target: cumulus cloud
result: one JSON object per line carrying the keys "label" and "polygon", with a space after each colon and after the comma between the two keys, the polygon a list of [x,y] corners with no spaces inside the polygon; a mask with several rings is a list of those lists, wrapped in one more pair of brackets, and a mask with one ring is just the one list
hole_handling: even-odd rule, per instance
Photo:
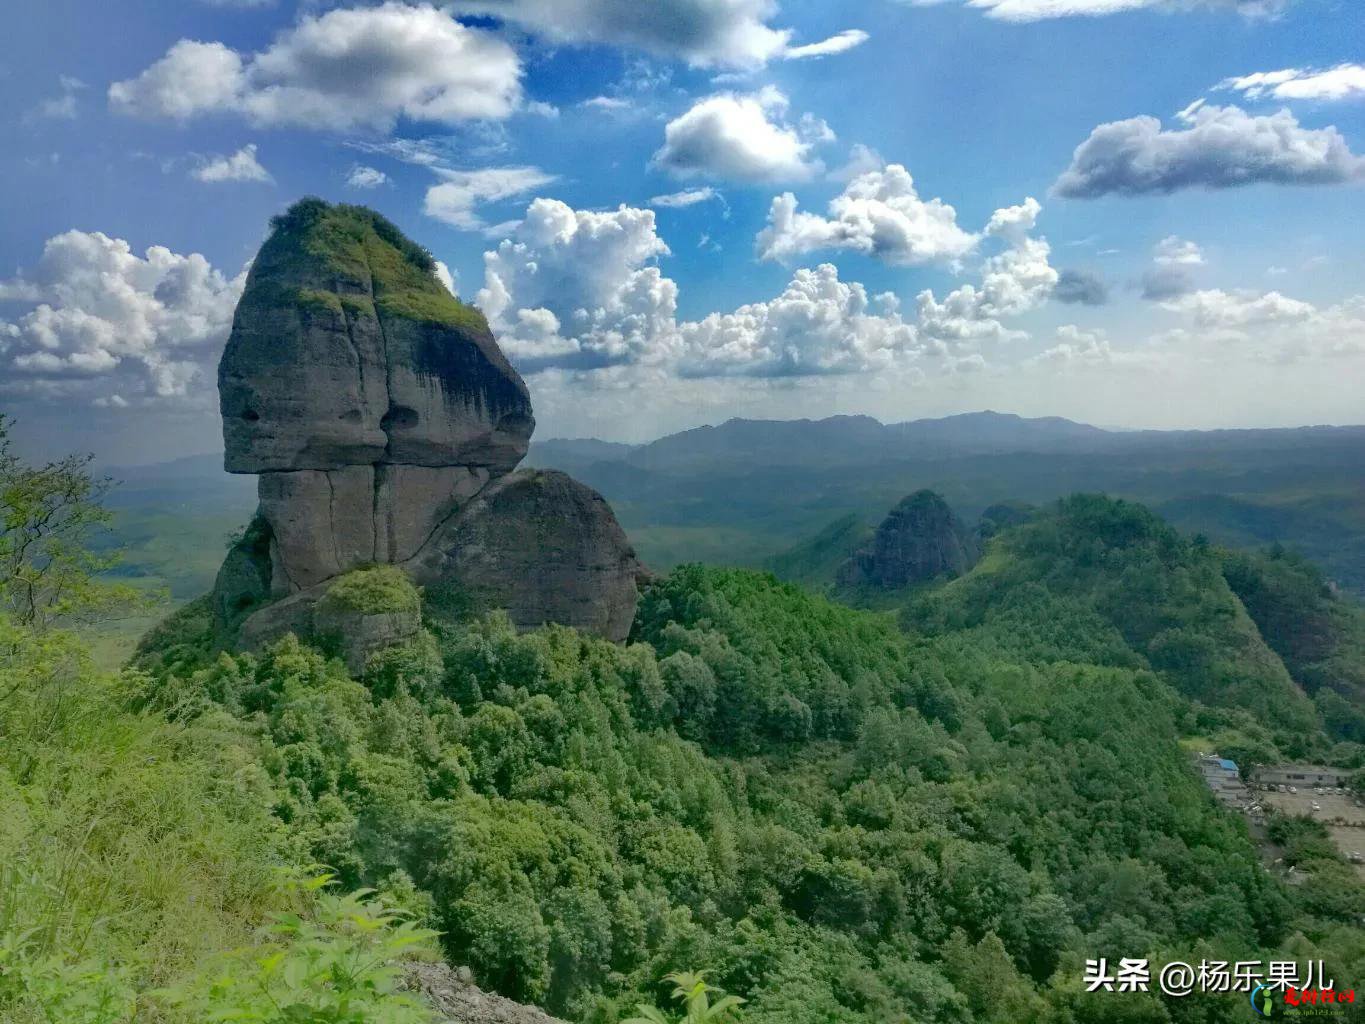
{"label": "cumulus cloud", "polygon": [[824,41],[802,46],[791,46],[792,30],[773,28],[769,23],[779,8],[775,0],[670,0],[666,3],[621,4],[618,0],[456,0],[452,8],[458,13],[490,16],[511,22],[555,41],[589,44],[606,44],[644,50],[662,56],[680,59],[697,66],[756,67],[775,59],[811,57],[846,51],[866,40],[865,33],[850,29]]}
{"label": "cumulus cloud", "polygon": [[1317,312],[1312,304],[1287,297],[1276,291],[1261,293],[1250,291],[1227,291],[1219,289],[1194,291],[1164,303],[1164,308],[1187,315],[1199,327],[1236,327],[1273,322],[1302,322]]}
{"label": "cumulus cloud", "polygon": [[[1199,9],[1235,11],[1249,17],[1265,17],[1283,10],[1292,0],[965,0],[968,6],[983,10],[989,17],[1012,22],[1030,22],[1064,17],[1109,15],[1147,9],[1170,11]],[[931,6],[947,0],[900,0],[912,6]]]}
{"label": "cumulus cloud", "polygon": [[352,167],[348,173],[346,183],[348,187],[359,189],[374,189],[389,182],[388,175],[384,172],[372,167],[357,164]]}
{"label": "cumulus cloud", "polygon": [[233,154],[225,156],[216,156],[207,159],[191,171],[191,176],[202,182],[211,183],[236,182],[270,182],[274,180],[265,168],[260,164],[256,155],[258,147],[254,144],[248,144]]}
{"label": "cumulus cloud", "polygon": [[1240,92],[1249,99],[1258,100],[1266,98],[1283,101],[1335,101],[1365,97],[1365,65],[1354,63],[1343,63],[1327,69],[1292,68],[1228,78],[1219,84],[1218,90]]}
{"label": "cumulus cloud", "polygon": [[1167,193],[1190,188],[1220,189],[1258,183],[1306,185],[1343,183],[1365,179],[1365,158],[1353,154],[1337,128],[1305,129],[1288,109],[1264,116],[1254,116],[1237,107],[1205,105],[1201,100],[1177,116],[1183,128],[1163,130],[1157,118],[1145,116],[1099,125],[1075,151],[1071,165],[1054,185],[1054,193],[1070,198]]}
{"label": "cumulus cloud", "polygon": [[893,293],[870,296],[862,284],[842,280],[833,265],[797,269],[779,296],[681,323],[676,317],[678,288],[653,262],[670,251],[657,233],[653,211],[623,207],[611,212],[578,211],[554,200],[535,199],[512,236],[485,256],[485,285],[477,299],[513,360],[527,373],[569,368],[579,373],[629,365],[689,376],[801,378],[910,367],[922,356],[953,372],[966,372],[982,364],[980,343],[1019,336],[1000,321],[1032,309],[1050,295],[1059,278],[1048,262],[1049,246],[1032,234],[1041,208],[1035,200],[996,211],[982,235],[999,249],[981,263],[979,283],[958,288],[940,304],[927,290],[919,297],[917,315],[906,317]]}
{"label": "cumulus cloud", "polygon": [[1056,286],[1053,291],[1053,298],[1064,303],[1097,306],[1107,303],[1109,297],[1107,284],[1099,274],[1087,270],[1067,269],[1060,271]]}
{"label": "cumulus cloud", "polygon": [[451,294],[458,297],[458,293],[456,285],[455,277],[447,264],[439,260],[435,260],[434,272],[436,277]]}
{"label": "cumulus cloud", "polygon": [[536,167],[514,166],[485,168],[471,171],[435,169],[443,181],[429,188],[425,196],[424,211],[427,215],[462,230],[482,230],[488,227],[475,210],[479,206],[525,195],[558,179]]}
{"label": "cumulus cloud", "polygon": [[654,211],[625,207],[609,212],[575,210],[557,200],[537,198],[528,207],[524,219],[496,250],[485,253],[485,284],[477,299],[508,353],[530,372],[547,365],[602,366],[628,361],[650,361],[662,358],[673,343],[677,287],[648,262],[670,251],[656,232]]}
{"label": "cumulus cloud", "polygon": [[1162,239],[1154,248],[1153,265],[1141,278],[1142,297],[1150,301],[1164,301],[1187,294],[1195,290],[1195,278],[1192,269],[1204,265],[1205,259],[1201,248],[1194,242],[1172,235]]}
{"label": "cumulus cloud", "polygon": [[796,197],[789,192],[773,199],[767,225],[757,236],[757,249],[761,259],[786,260],[812,251],[845,249],[867,254],[892,264],[909,265],[961,258],[975,247],[978,237],[959,228],[954,208],[937,198],[926,201],[920,198],[909,171],[897,163],[880,170],[869,171],[854,178],[830,203],[828,218],[798,210]]}
{"label": "cumulus cloud", "polygon": [[1365,296],[1355,296],[1335,305],[1323,307],[1273,291],[1206,289],[1194,291],[1161,303],[1163,308],[1182,317],[1186,325],[1164,335],[1167,343],[1214,346],[1225,353],[1231,347],[1261,362],[1286,363],[1311,358],[1365,355]]}
{"label": "cumulus cloud", "polygon": [[219,42],[179,41],[159,60],[134,78],[111,84],[108,97],[114,110],[136,116],[182,120],[206,114],[237,113],[258,125],[328,129],[391,128],[398,119],[446,123],[508,117],[520,103],[520,62],[510,44],[489,31],[463,25],[437,8],[391,2],[375,7],[333,10],[304,18],[261,52],[244,55]]}
{"label": "cumulus cloud", "polygon": [[788,97],[772,86],[751,94],[722,93],[706,97],[666,125],[664,146],[654,154],[653,163],[681,177],[708,176],[754,182],[805,180],[823,171],[823,164],[811,153],[816,145],[834,138],[825,122],[807,115],[794,124],[787,119]]}
{"label": "cumulus cloud", "polygon": [[991,217],[983,234],[1004,244],[1003,250],[982,262],[980,285],[964,284],[939,301],[930,289],[918,295],[919,327],[922,337],[935,342],[938,351],[946,355],[962,347],[1023,337],[1022,332],[1009,329],[1001,320],[1031,311],[1052,295],[1060,274],[1050,265],[1050,247],[1046,240],[1032,236],[1042,206],[1030,196],[1020,205],[999,209]]}
{"label": "cumulus cloud", "polygon": [[1105,332],[1101,329],[1086,331],[1075,325],[1061,325],[1056,330],[1056,344],[1040,353],[1031,362],[1067,366],[1084,366],[1107,365],[1114,361],[1114,353]]}
{"label": "cumulus cloud", "polygon": [[834,265],[823,264],[814,269],[798,269],[782,294],[769,301],[745,305],[731,313],[713,313],[700,321],[681,324],[682,353],[678,369],[685,376],[742,375],[768,377],[802,376],[854,373],[885,368],[919,349],[916,328],[902,319],[897,299],[889,293],[870,300],[862,284],[841,281]]}
{"label": "cumulus cloud", "polygon": [[1158,266],[1194,266],[1204,264],[1205,260],[1201,247],[1195,242],[1181,238],[1175,235],[1171,235],[1164,238],[1156,245],[1153,259]]}
{"label": "cumulus cloud", "polygon": [[40,389],[81,380],[94,392],[136,392],[161,398],[184,395],[225,340],[245,279],[245,270],[230,280],[199,254],[181,255],[155,245],[139,258],[125,240],[74,230],[50,238],[32,275],[6,283],[0,291],[37,305],[13,322],[0,321],[0,334],[9,338],[0,359],[11,390]]}

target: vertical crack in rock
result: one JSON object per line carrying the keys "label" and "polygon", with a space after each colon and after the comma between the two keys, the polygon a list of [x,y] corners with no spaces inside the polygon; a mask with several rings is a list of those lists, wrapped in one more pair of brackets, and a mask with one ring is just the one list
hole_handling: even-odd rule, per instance
{"label": "vertical crack in rock", "polygon": [[328,520],[330,529],[332,552],[338,570],[347,563],[342,556],[339,546],[339,533],[336,508],[336,498],[335,485],[330,471],[323,473],[328,489]]}

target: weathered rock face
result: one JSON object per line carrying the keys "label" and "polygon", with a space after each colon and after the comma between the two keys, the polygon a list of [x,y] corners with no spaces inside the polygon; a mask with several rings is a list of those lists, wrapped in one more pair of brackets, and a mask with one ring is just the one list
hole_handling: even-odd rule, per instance
{"label": "weathered rock face", "polygon": [[867,586],[890,590],[944,576],[958,576],[969,570],[979,558],[980,550],[976,537],[965,528],[942,498],[932,491],[922,490],[903,499],[879,526],[871,543],[854,554],[840,569],[838,583],[844,586]]}
{"label": "weathered rock face", "polygon": [[218,372],[228,471],[243,473],[338,469],[375,464],[486,467],[495,474],[509,472],[524,456],[534,424],[526,385],[501,353],[482,315],[454,299],[434,276],[430,257],[372,212],[304,200],[280,218],[252,266]]}
{"label": "weathered rock face", "polygon": [[442,962],[430,963],[413,961],[405,965],[402,982],[405,989],[418,995],[432,1008],[444,1024],[565,1024],[535,1007],[520,1004],[493,993],[484,992],[474,985],[471,972],[466,968],[452,968]]}
{"label": "weathered rock face", "polygon": [[633,621],[642,567],[609,506],[599,494],[558,471],[521,471],[491,485],[439,530],[424,553],[406,566],[419,583],[449,582],[468,592],[480,605],[505,608],[518,627],[527,629],[553,622],[576,627],[618,641],[626,639]]}
{"label": "weathered rock face", "polygon": [[274,222],[274,231],[254,262],[218,372],[227,471],[259,474],[260,509],[246,537],[234,547],[220,572],[213,600],[218,621],[251,645],[277,634],[280,623],[302,630],[327,582],[361,565],[402,564],[424,582],[440,582],[445,575],[509,609],[519,625],[564,622],[622,640],[634,616],[638,562],[609,508],[595,492],[556,475],[507,476],[525,454],[534,423],[527,387],[502,354],[481,313],[459,301],[437,280],[430,256],[372,211],[305,199]]}

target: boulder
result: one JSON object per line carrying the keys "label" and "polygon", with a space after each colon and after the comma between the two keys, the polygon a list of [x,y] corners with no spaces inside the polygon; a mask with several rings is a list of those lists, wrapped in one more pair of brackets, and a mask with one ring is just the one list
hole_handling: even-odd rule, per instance
{"label": "boulder", "polygon": [[903,499],[878,527],[870,543],[853,554],[840,569],[838,581],[841,586],[892,590],[946,576],[955,577],[968,571],[980,557],[980,545],[974,534],[966,528],[943,499],[933,491],[921,490]]}
{"label": "boulder", "polygon": [[518,628],[528,629],[552,622],[579,628],[619,642],[629,636],[644,570],[606,501],[596,492],[558,471],[533,470],[515,473],[489,486],[438,531],[421,555],[406,565],[415,579],[424,585],[453,584],[471,595],[477,605],[505,608]]}
{"label": "boulder", "polygon": [[309,588],[256,610],[243,621],[238,632],[238,647],[255,652],[289,633],[316,643],[342,657],[352,675],[360,676],[372,654],[416,636],[422,625],[419,593],[400,569],[386,565],[357,570]]}

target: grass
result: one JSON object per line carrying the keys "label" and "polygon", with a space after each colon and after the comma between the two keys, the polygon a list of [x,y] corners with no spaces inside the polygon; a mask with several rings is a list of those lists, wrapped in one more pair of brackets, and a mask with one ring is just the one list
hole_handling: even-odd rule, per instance
{"label": "grass", "polygon": [[[243,302],[267,305],[288,301],[341,314],[348,307],[352,312],[375,313],[440,324],[468,332],[487,333],[488,327],[482,313],[453,296],[435,276],[435,260],[382,215],[365,207],[343,204],[331,205],[314,198],[303,199],[273,221],[273,233],[261,249]],[[278,291],[281,286],[290,290],[286,296]],[[356,294],[350,287],[374,295]]]}
{"label": "grass", "polygon": [[219,951],[245,945],[270,912],[283,909],[277,870],[286,841],[269,813],[269,789],[244,731],[223,724],[183,727],[126,710],[125,681],[96,671],[76,638],[60,634],[24,635],[0,622],[0,649],[6,650],[0,669],[0,759],[0,959],[11,958],[11,972],[0,961],[0,1019],[25,1024],[42,1020],[124,1020],[121,1014],[82,1015],[77,1002],[97,980],[113,1006],[137,1001],[136,994],[176,980]]}

